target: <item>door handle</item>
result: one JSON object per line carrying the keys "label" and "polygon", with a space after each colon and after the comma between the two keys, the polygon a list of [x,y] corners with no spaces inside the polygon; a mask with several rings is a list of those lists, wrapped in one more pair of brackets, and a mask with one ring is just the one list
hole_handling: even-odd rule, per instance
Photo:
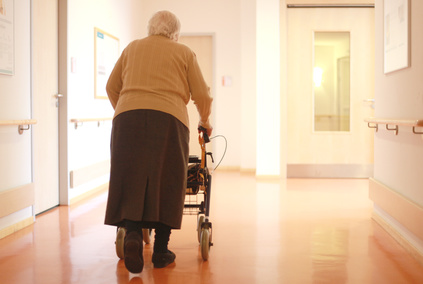
{"label": "door handle", "polygon": [[63,96],[63,95],[59,93],[53,96],[56,98],[56,107],[59,107],[59,98],[62,98]]}

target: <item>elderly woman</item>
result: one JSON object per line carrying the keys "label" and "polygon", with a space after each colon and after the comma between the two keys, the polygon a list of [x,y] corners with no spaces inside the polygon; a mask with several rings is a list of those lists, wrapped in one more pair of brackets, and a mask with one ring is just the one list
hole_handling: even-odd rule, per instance
{"label": "elderly woman", "polygon": [[182,220],[187,178],[187,169],[189,153],[189,124],[186,104],[192,99],[197,108],[200,118],[199,125],[207,129],[210,136],[212,128],[209,122],[212,99],[209,94],[209,89],[204,80],[194,52],[184,45],[177,43],[181,24],[175,15],[167,11],[160,11],[153,15],[148,24],[148,37],[131,42],[122,53],[111,74],[106,87],[109,99],[115,111],[113,122],[111,140],[111,170],[108,199],[105,220],[105,224],[127,228],[127,232],[124,243],[124,259],[126,267],[130,272],[137,273],[141,272],[144,266],[142,228],[155,228],[154,250],[152,260],[156,268],[164,267],[173,262],[176,254],[168,250],[168,245],[171,229],[180,229]]}

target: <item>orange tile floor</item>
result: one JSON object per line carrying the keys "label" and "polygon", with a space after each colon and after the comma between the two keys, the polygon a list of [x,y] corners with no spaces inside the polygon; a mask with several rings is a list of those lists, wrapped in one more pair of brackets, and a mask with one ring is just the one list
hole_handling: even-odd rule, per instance
{"label": "orange tile floor", "polygon": [[127,271],[123,263],[116,255],[115,246],[116,228],[103,225],[105,204],[108,193],[104,192],[71,206],[60,206],[36,217],[35,224],[0,240],[0,283],[43,283],[147,283],[151,284],[168,283],[232,283],[236,284],[267,283],[423,283],[423,267],[412,257],[377,224],[371,219],[372,203],[368,198],[368,181],[364,179],[312,179],[260,180],[251,175],[223,171],[213,174],[211,206],[211,220],[213,224],[213,244],[208,261],[203,261],[200,254],[196,231],[197,221],[196,216],[184,216],[182,231],[172,231],[170,247],[177,255],[176,262],[163,269],[154,269],[151,262],[152,244],[146,245],[144,251],[145,266],[142,274],[132,274]]}

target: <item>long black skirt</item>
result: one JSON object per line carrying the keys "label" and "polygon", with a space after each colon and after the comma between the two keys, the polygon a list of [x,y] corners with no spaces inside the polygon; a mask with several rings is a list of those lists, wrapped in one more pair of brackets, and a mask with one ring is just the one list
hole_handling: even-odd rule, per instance
{"label": "long black skirt", "polygon": [[132,110],[120,114],[113,119],[113,123],[111,139],[111,168],[108,199],[105,220],[105,224],[117,226],[124,226],[125,220],[138,221],[148,227],[157,222],[167,225],[174,229],[180,229],[181,225],[187,181],[187,169],[189,153],[189,129],[173,116],[163,112],[152,110]]}

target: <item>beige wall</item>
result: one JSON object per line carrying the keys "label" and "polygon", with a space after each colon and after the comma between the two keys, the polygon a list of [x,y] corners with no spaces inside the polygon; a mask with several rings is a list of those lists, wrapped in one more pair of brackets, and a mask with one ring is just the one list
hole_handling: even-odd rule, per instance
{"label": "beige wall", "polygon": [[[423,163],[423,137],[412,133],[411,127],[400,126],[398,136],[384,129],[384,124],[375,134],[375,166],[374,175],[375,181],[383,185],[385,189],[380,191],[374,198],[375,210],[387,224],[393,227],[407,241],[423,256],[423,239],[416,236],[411,227],[400,221],[402,212],[407,212],[406,208],[397,207],[389,208],[383,205],[383,200],[388,198],[390,203],[398,203],[392,196],[406,200],[401,204],[414,204],[421,212],[423,208],[423,179],[422,175]],[[423,19],[420,15],[423,11],[423,2],[419,0],[411,0],[410,19],[410,31],[411,38],[410,43],[411,59],[409,68],[404,69],[384,75],[384,19],[383,0],[376,0],[375,6],[376,18],[375,24],[376,28],[376,42],[375,99],[376,103],[375,116],[380,118],[403,119],[423,119],[423,82],[422,78],[423,70],[423,55],[421,51],[423,47],[423,41],[420,28],[423,24]],[[421,226],[421,220],[414,215],[408,215],[406,219],[413,220]]]}

